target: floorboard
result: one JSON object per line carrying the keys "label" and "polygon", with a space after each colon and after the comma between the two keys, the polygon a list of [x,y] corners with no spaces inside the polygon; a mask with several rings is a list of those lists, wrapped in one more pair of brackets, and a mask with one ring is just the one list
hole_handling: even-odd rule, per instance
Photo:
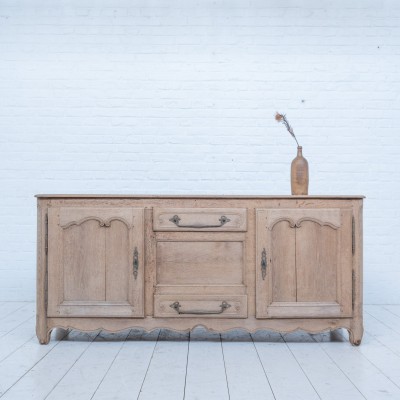
{"label": "floorboard", "polygon": [[259,400],[275,399],[272,390],[262,364],[259,358],[250,334],[241,330],[235,330],[221,335],[224,360],[228,386],[229,390],[230,400],[242,400],[246,399]]}
{"label": "floorboard", "polygon": [[61,341],[59,345],[54,348],[38,363],[31,369],[14,385],[0,398],[3,400],[44,400],[49,394],[58,384],[89,347],[96,335],[96,333],[89,334],[72,331],[68,336],[66,340]]}
{"label": "floorboard", "polygon": [[399,334],[387,325],[381,322],[371,315],[367,314],[364,315],[365,331],[372,336],[381,343],[390,349],[395,353],[400,356],[400,334]]}
{"label": "floorboard", "polygon": [[299,331],[290,334],[262,331],[250,334],[240,329],[220,334],[197,328],[190,334],[158,329],[149,333],[139,329],[128,330],[114,334],[103,332],[84,333],[73,330],[69,332],[57,330],[53,333],[49,345],[40,345],[35,335],[34,303],[0,303],[0,400],[62,400],[66,399],[81,400],[159,400],[266,400],[363,399],[372,400],[389,399],[400,400],[400,305],[366,305],[364,314],[365,332],[361,347],[350,346],[347,330],[339,329],[333,332],[310,334]]}
{"label": "floorboard", "polygon": [[9,332],[1,337],[0,338],[0,362],[1,362],[8,357],[13,353],[20,347],[30,340],[35,337],[35,320],[33,316],[31,318],[19,325]]}
{"label": "floorboard", "polygon": [[385,305],[384,308],[389,311],[393,314],[399,317],[400,317],[400,305]]}
{"label": "floorboard", "polygon": [[340,369],[347,378],[358,390],[366,399],[400,399],[400,389],[387,377],[366,357],[355,347],[344,346],[340,343],[325,342],[320,344],[322,348],[329,357]]}
{"label": "floorboard", "polygon": [[4,302],[0,304],[0,326],[3,318],[11,314],[17,310],[23,307],[27,304],[33,305],[35,303],[29,302]]}
{"label": "floorboard", "polygon": [[[337,364],[315,340],[312,336],[307,333],[300,332],[284,336],[286,343],[315,390],[322,399],[332,400],[341,399],[352,399],[356,400],[365,398],[358,389]],[[348,342],[344,343],[336,342],[335,345],[346,346],[346,351],[350,350],[351,346]]]}
{"label": "floorboard", "polygon": [[0,320],[0,338],[17,327],[21,324],[35,316],[35,309],[33,303],[27,303],[5,316]]}
{"label": "floorboard", "polygon": [[266,331],[260,331],[252,335],[256,349],[276,399],[279,400],[310,400],[319,399],[319,396],[287,345],[284,342],[281,335],[277,333],[273,333]]}
{"label": "floorboard", "polygon": [[54,334],[50,343],[46,346],[39,345],[36,336],[35,336],[30,340],[20,347],[14,352],[0,363],[0,396],[10,388],[23,376],[39,362],[56,346],[60,343],[61,335]]}
{"label": "floorboard", "polygon": [[185,391],[185,400],[224,400],[229,399],[229,395],[220,335],[198,327],[190,336],[190,340]]}
{"label": "floorboard", "polygon": [[119,352],[106,375],[93,395],[93,400],[112,400],[137,399],[148,369],[157,341],[159,334],[159,329],[148,333],[142,330],[134,329],[130,333]]}
{"label": "floorboard", "polygon": [[371,335],[365,332],[363,340],[363,344],[356,349],[362,354],[374,365],[378,368],[380,372],[386,376],[389,379],[398,387],[400,387],[400,356],[384,345],[378,340]]}
{"label": "floorboard", "polygon": [[384,308],[383,306],[377,305],[370,305],[365,307],[365,311],[383,324],[387,326],[394,331],[400,335],[400,317]]}
{"label": "floorboard", "polygon": [[66,399],[83,400],[87,400],[91,398],[107,373],[111,365],[121,348],[129,333],[129,329],[128,330],[113,334],[100,332],[84,353],[79,358],[58,383],[56,387],[50,392],[46,399],[51,400],[62,400]]}
{"label": "floorboard", "polygon": [[184,394],[189,337],[189,333],[179,333],[162,329],[160,333],[154,352],[151,359],[147,373],[139,395],[137,399],[144,400],[152,400],[156,399],[171,400],[183,399]]}

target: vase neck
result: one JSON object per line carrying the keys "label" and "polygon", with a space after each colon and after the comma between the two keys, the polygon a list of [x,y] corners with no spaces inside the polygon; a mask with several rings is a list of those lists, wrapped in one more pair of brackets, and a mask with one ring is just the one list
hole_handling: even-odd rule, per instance
{"label": "vase neck", "polygon": [[302,157],[302,146],[298,146],[297,151],[297,155],[298,157]]}

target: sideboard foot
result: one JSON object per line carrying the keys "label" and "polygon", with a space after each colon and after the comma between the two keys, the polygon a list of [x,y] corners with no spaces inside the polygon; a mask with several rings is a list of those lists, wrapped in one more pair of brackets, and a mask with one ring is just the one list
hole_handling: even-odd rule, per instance
{"label": "sideboard foot", "polygon": [[349,340],[351,344],[355,346],[359,346],[361,344],[363,333],[363,328],[361,324],[352,327],[349,329],[347,329],[349,333]]}
{"label": "sideboard foot", "polygon": [[37,332],[36,332],[38,340],[40,344],[45,345],[49,343],[50,341],[50,340],[52,329],[48,330],[49,329],[37,329]]}

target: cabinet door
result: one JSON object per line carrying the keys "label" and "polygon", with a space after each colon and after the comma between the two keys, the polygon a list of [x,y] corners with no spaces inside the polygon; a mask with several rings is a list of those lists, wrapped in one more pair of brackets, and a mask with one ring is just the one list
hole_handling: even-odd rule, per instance
{"label": "cabinet door", "polygon": [[143,209],[127,208],[84,208],[63,207],[48,209],[48,315],[52,317],[143,317],[143,231]]}
{"label": "cabinet door", "polygon": [[257,318],[280,318],[349,317],[352,313],[352,209],[258,209],[257,214],[257,265],[256,314]]}

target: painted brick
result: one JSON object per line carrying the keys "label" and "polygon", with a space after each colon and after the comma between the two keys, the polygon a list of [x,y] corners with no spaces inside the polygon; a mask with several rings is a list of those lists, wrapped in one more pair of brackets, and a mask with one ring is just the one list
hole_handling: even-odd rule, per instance
{"label": "painted brick", "polygon": [[211,1],[177,0],[171,1],[71,0],[61,6],[50,0],[42,0],[34,6],[27,0],[2,0],[0,6],[0,175],[1,182],[0,213],[4,228],[0,235],[0,300],[33,300],[35,293],[35,193],[142,193],[289,194],[289,168],[296,149],[291,137],[274,120],[274,111],[286,112],[310,162],[310,194],[365,194],[365,296],[368,303],[400,303],[397,264],[400,233],[398,197],[400,193],[400,96],[400,3],[394,0],[378,1],[317,0],[266,2],[262,0]]}

